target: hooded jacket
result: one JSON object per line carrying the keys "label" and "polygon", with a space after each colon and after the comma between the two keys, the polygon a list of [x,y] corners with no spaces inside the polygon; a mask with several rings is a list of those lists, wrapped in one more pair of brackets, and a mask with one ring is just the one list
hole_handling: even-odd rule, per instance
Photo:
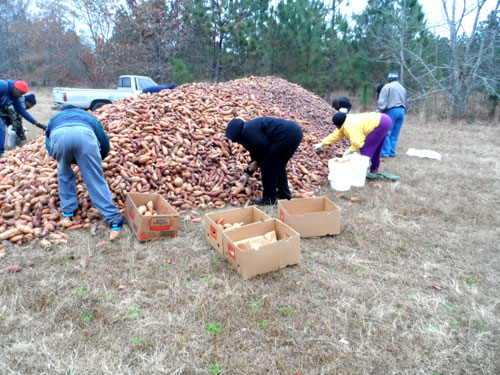
{"label": "hooded jacket", "polygon": [[33,124],[38,123],[26,110],[20,98],[15,98],[13,94],[14,82],[16,81],[11,79],[6,81],[4,80],[0,80],[0,109],[12,105],[17,113],[18,113],[28,121]]}

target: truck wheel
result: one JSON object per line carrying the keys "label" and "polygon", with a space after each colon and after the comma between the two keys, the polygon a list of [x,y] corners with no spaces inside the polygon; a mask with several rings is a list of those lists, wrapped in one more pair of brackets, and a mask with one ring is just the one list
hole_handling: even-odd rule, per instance
{"label": "truck wheel", "polygon": [[97,102],[92,103],[91,107],[91,111],[94,111],[103,106],[107,104],[110,104],[110,102],[101,101],[97,101]]}

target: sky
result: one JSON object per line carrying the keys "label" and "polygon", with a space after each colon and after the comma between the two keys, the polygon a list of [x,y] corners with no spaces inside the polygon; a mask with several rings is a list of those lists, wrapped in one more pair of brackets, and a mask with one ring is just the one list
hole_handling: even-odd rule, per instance
{"label": "sky", "polygon": [[[448,36],[449,32],[447,29],[443,7],[441,0],[419,0],[427,19],[428,26],[432,28],[434,32],[442,36]],[[349,17],[353,13],[359,13],[363,10],[367,3],[366,0],[345,0],[341,6],[341,12]],[[481,12],[480,20],[485,20],[487,16],[496,6],[497,0],[487,0]],[[475,8],[478,0],[456,0],[456,8],[461,10],[465,1],[465,7],[469,12]],[[474,10],[465,18],[464,23],[465,32],[469,34],[471,30],[476,12]],[[445,1],[450,12],[453,0],[445,0]],[[327,4],[332,2],[329,0],[324,0]]]}

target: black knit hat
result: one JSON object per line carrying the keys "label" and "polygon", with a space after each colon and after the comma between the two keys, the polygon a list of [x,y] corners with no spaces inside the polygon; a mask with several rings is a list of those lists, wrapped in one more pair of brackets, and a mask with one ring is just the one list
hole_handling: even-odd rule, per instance
{"label": "black knit hat", "polygon": [[243,120],[235,118],[230,121],[226,128],[226,133],[225,133],[227,138],[234,142],[238,142],[238,140],[240,140],[242,135],[241,135],[244,123],[245,123]]}
{"label": "black knit hat", "polygon": [[333,116],[332,120],[333,124],[338,128],[341,128],[344,123],[346,118],[346,114],[342,112],[338,112]]}
{"label": "black knit hat", "polygon": [[25,101],[25,102],[30,103],[33,105],[36,105],[36,99],[35,94],[27,94],[29,95],[24,95]]}

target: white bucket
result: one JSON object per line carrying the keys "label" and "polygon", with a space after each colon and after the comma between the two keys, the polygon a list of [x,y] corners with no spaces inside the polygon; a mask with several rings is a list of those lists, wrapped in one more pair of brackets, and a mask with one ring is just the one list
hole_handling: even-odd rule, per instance
{"label": "white bucket", "polygon": [[352,154],[342,158],[330,159],[328,163],[329,169],[329,173],[328,180],[329,178],[331,188],[340,191],[345,191],[349,190],[351,186],[361,187],[364,186],[366,178],[366,173],[369,166],[369,157],[356,154]]}
{"label": "white bucket", "polygon": [[328,163],[329,170],[329,174],[328,178],[332,189],[340,191],[346,191],[350,189],[351,185],[351,173],[349,164],[349,160],[337,158],[338,159],[330,159]]}
{"label": "white bucket", "polygon": [[366,179],[366,175],[369,165],[370,159],[366,156],[355,154],[350,158],[353,164],[352,173],[352,178],[351,182],[352,186],[360,187],[364,186]]}

